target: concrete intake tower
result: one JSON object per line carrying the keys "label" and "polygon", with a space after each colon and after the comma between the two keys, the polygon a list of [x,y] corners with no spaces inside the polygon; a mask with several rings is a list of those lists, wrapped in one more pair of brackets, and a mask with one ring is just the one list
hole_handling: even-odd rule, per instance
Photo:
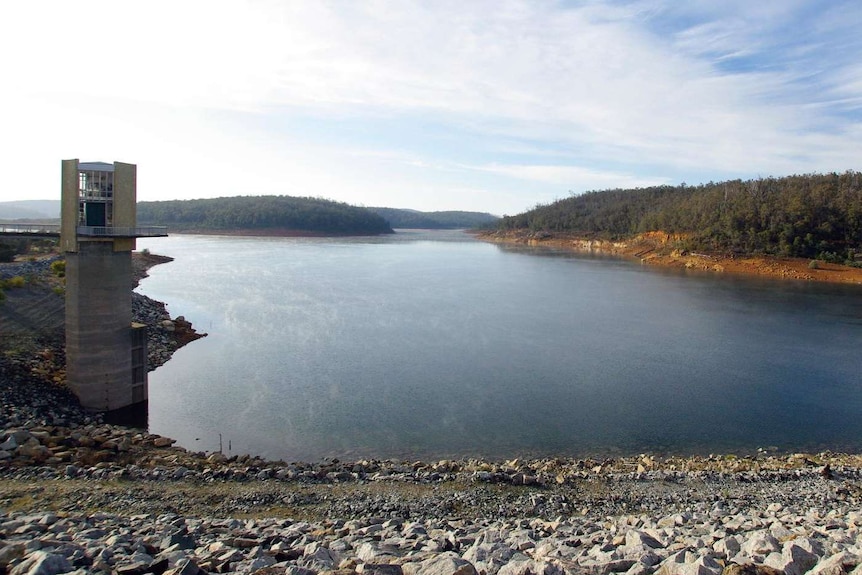
{"label": "concrete intake tower", "polygon": [[132,323],[132,296],[133,280],[131,252],[136,248],[136,238],[168,235],[163,227],[138,228],[136,224],[136,165],[117,162],[111,164],[100,162],[83,163],[75,159],[62,161],[62,188],[60,245],[66,259],[66,294],[65,317],[67,383],[86,409],[110,411],[147,401],[146,326]]}

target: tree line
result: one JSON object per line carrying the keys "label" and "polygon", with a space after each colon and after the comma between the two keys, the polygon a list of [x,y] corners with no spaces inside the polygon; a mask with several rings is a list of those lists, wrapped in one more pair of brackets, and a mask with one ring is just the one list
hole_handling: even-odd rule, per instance
{"label": "tree line", "polygon": [[862,253],[862,174],[854,171],[841,173],[795,175],[779,178],[762,178],[743,181],[737,180],[691,186],[686,185],[593,191],[554,202],[514,216],[504,216],[497,225],[502,230],[528,229],[534,231],[560,232],[619,239],[650,231],[661,231],[683,236],[680,247],[708,251],[818,258],[833,261],[853,261],[856,254]]}
{"label": "tree line", "polygon": [[280,229],[327,234],[363,235],[393,233],[391,226],[379,215],[367,209],[329,200],[307,197],[279,196],[239,196],[208,199],[138,202],[137,207],[137,219],[140,225],[164,225],[177,230],[225,230],[238,229],[255,230]]}
{"label": "tree line", "polygon": [[393,228],[419,229],[466,229],[492,225],[500,218],[489,213],[462,211],[442,211],[426,212],[414,210],[379,207],[368,208],[380,215],[389,222]]}

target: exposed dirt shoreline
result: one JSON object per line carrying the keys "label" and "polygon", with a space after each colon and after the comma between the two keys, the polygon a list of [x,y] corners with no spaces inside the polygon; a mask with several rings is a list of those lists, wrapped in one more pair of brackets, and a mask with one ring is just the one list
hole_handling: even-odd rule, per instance
{"label": "exposed dirt shoreline", "polygon": [[612,254],[639,260],[641,263],[665,267],[721,273],[768,277],[772,278],[862,285],[862,269],[818,261],[814,270],[810,266],[811,260],[798,258],[784,258],[748,255],[740,256],[686,252],[673,249],[673,243],[680,238],[669,234],[654,232],[639,235],[629,240],[615,241],[591,238],[570,234],[518,230],[509,232],[484,232],[475,235],[478,239],[489,242],[551,247],[583,252]]}

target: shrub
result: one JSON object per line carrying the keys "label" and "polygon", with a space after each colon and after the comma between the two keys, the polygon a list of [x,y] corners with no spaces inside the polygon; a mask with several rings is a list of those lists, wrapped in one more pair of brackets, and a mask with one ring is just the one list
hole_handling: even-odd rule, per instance
{"label": "shrub", "polygon": [[23,288],[27,282],[25,278],[21,276],[14,276],[6,281],[6,285],[10,288]]}
{"label": "shrub", "polygon": [[65,277],[66,265],[65,260],[55,260],[50,266],[52,273],[56,276],[61,278]]}
{"label": "shrub", "polygon": [[843,263],[845,258],[841,257],[838,253],[829,251],[821,251],[817,257],[818,260],[822,260],[826,262],[837,263]]}
{"label": "shrub", "polygon": [[809,270],[810,269],[815,269],[813,270],[819,269],[819,264],[817,260],[811,260],[808,265]]}

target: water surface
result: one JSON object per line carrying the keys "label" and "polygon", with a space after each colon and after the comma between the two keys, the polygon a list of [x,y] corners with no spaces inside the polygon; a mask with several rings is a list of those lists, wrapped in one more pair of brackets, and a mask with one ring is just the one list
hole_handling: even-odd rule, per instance
{"label": "water surface", "polygon": [[862,334],[862,290],[855,286],[835,286],[664,270],[616,259],[483,243],[458,232],[403,232],[393,237],[337,239],[247,238],[177,235],[138,244],[176,260],[152,269],[139,291],[167,303],[172,315],[183,315],[211,335],[180,350],[169,363],[150,374],[150,429],[195,450],[218,450],[220,433],[226,453],[250,453],[289,460],[374,457],[516,456],[749,451],[762,447],[796,450],[862,449],[862,402],[858,352]]}

